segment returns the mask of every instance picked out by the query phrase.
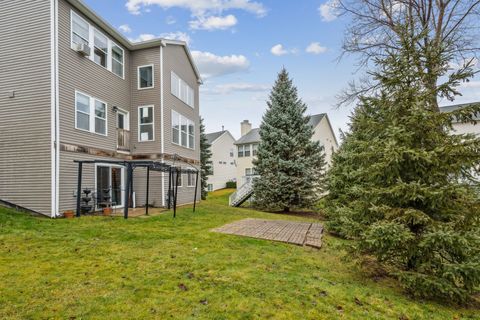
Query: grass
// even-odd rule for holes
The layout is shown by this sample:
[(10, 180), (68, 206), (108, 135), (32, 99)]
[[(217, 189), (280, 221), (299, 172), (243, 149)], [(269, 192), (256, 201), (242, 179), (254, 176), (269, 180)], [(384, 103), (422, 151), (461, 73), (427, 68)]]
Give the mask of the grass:
[(251, 217), (275, 219), (306, 220), (303, 218), (265, 213), (252, 210), (231, 208), (226, 205), (229, 190), (214, 193), (198, 207), (197, 213), (193, 214), (190, 207), (181, 208), (175, 220), (170, 213), (153, 217), (124, 220), (120, 218), (88, 217), (70, 220), (54, 220), (33, 217), (7, 209), (0, 208), (0, 319), (7, 319), (269, 319), (480, 319), (477, 311), (444, 306), (432, 302), (414, 301), (403, 295), (397, 283), (390, 279), (374, 281), (363, 275), (352, 261), (346, 260), (345, 241), (326, 235), (322, 250), (210, 232), (213, 228), (235, 220)]

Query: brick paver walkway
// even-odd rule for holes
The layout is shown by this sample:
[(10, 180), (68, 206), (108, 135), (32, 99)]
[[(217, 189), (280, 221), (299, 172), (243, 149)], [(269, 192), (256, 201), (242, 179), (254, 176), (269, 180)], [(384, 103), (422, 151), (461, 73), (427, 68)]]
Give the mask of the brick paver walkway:
[(255, 238), (277, 241), (320, 248), (322, 243), (323, 226), (317, 223), (276, 220), (246, 219), (234, 222), (212, 230), (221, 233), (245, 236)]

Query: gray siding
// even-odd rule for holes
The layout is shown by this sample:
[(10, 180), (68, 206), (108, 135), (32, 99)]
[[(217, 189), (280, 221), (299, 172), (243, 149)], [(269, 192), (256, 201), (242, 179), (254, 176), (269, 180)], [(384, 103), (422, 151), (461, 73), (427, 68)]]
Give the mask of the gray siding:
[[(34, 210), (47, 215), (51, 214), (51, 96), (50, 7), (50, 2), (43, 0), (20, 1), (0, 0), (0, 142), (0, 199)], [(8, 98), (9, 90), (15, 90), (15, 98)]]
[[(132, 52), (131, 67), (131, 77), (130, 81), (131, 85), (132, 108), (131, 117), (132, 141), (133, 148), (132, 153), (134, 154), (145, 153), (153, 153), (157, 154), (161, 153), (161, 123), (160, 100), (160, 47), (156, 48), (151, 48)], [(141, 106), (146, 106), (149, 105), (153, 105), (154, 109), (154, 141), (148, 142), (138, 142), (138, 108)], [(139, 66), (149, 65), (154, 64), (154, 88), (138, 90), (138, 74), (137, 70)]]
[[(114, 151), (117, 147), (116, 122), (116, 115), (112, 109), (114, 105), (130, 112), (130, 84), (128, 80), (130, 76), (130, 53), (124, 47), (125, 59), (125, 79), (121, 78), (99, 65), (71, 49), (70, 28), (71, 6), (64, 0), (59, 0), (59, 84), (59, 97), (60, 119), (61, 126), (60, 137), (61, 142), (93, 147)], [(75, 89), (107, 103), (107, 111), (108, 137), (75, 129)], [(75, 11), (92, 25), (94, 24), (77, 11)], [(105, 35), (110, 36), (100, 29)]]
[[(165, 95), (164, 104), (164, 119), (165, 129), (164, 133), (165, 145), (165, 153), (176, 154), (192, 159), (199, 160), (200, 158), (199, 145), (200, 141), (199, 134), (199, 86), (193, 69), (183, 47), (176, 45), (167, 45), (164, 49), (163, 59), (164, 65), (164, 91)], [(176, 145), (172, 143), (171, 117), (172, 109), (195, 122), (195, 150), (193, 150)], [(185, 81), (190, 87), (194, 89), (195, 95), (195, 108), (192, 108), (176, 97), (171, 94), (171, 73), (172, 71)]]

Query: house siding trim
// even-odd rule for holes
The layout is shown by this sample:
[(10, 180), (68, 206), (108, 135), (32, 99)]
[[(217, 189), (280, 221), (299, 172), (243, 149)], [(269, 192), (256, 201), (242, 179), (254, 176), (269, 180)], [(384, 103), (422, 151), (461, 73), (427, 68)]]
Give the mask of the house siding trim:
[(54, 218), (59, 215), (59, 161), (60, 161), (58, 149), (59, 134), (59, 91), (58, 68), (59, 64), (58, 57), (58, 0), (50, 0), (50, 22), (51, 34), (50, 38), (51, 56), (51, 136), (51, 217)]

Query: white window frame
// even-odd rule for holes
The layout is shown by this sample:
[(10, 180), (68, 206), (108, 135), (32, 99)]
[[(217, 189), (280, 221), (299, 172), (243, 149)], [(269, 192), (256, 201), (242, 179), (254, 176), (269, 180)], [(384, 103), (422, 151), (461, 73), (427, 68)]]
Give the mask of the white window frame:
[[(179, 77), (175, 72), (171, 71), (171, 94), (180, 100), (193, 109), (195, 108), (195, 92), (193, 88), (188, 85), (186, 81)], [(185, 96), (183, 99), (182, 94), (185, 90)], [(176, 88), (175, 92), (174, 92), (173, 88)]]
[[(151, 142), (155, 141), (155, 116), (154, 105), (146, 105), (144, 106), (140, 106), (139, 105), (137, 114), (138, 130), (138, 139), (137, 139), (139, 143), (147, 142)], [(140, 130), (142, 123), (141, 125), (140, 110), (143, 108), (151, 108), (152, 110), (152, 140), (141, 140), (141, 130)], [(150, 124), (149, 122), (148, 125)]]
[(245, 145), (238, 145), (237, 148), (237, 157), (240, 158), (246, 157), (245, 156)]
[[(125, 50), (119, 45), (113, 41), (107, 36), (100, 29), (96, 28), (85, 19), (73, 10), (71, 10), (70, 19), (70, 33), (71, 49), (74, 50), (73, 33), (73, 20), (75, 16), (77, 18), (85, 22), (88, 26), (89, 35), (88, 39), (81, 38), (87, 41), (89, 46), (90, 50), (88, 57), (89, 60), (113, 73), (115, 75), (124, 80), (125, 80)], [(95, 30), (107, 38), (107, 66), (103, 67), (95, 62), (94, 57), (95, 43), (94, 38)], [(113, 72), (112, 65), (112, 58), (113, 60), (112, 50), (113, 44), (122, 50), (123, 54), (122, 72), (123, 76), (119, 76), (119, 75)]]
[[(195, 149), (196, 142), (195, 142), (197, 134), (196, 133), (196, 126), (195, 122), (184, 116), (178, 112), (174, 110), (172, 110), (171, 117), (171, 143), (178, 146), (192, 150), (196, 150)], [(173, 137), (174, 133), (173, 126), (173, 118), (178, 117), (179, 124), (178, 137), (178, 143), (174, 142)], [(186, 134), (187, 134), (186, 142), (186, 146), (182, 145), (182, 138), (181, 140), (182, 132), (182, 119), (186, 120), (187, 128)], [(190, 137), (189, 128), (190, 124), (194, 125), (193, 126), (193, 146), (190, 146), (190, 142), (189, 135)]]
[[(108, 46), (112, 49), (110, 49), (110, 53), (111, 59), (107, 60), (109, 61), (111, 65), (110, 67), (111, 72), (120, 77), (123, 79), (124, 79), (125, 75), (125, 50), (116, 43), (112, 41), (110, 41), (110, 45)], [(113, 60), (114, 60), (119, 63), (121, 63), (122, 69), (122, 76), (121, 76), (117, 74), (113, 71)], [(114, 46), (118, 48), (122, 51), (122, 60), (121, 62), (116, 59), (114, 59), (113, 54), (113, 48)]]
[[(196, 175), (194, 172), (188, 172), (187, 175), (187, 187), (195, 187), (195, 183)], [(191, 182), (192, 184), (189, 183)]]
[[(252, 144), (245, 144), (244, 147), (244, 157), (250, 157), (252, 156), (251, 145)], [(247, 150), (249, 154), (247, 156), (246, 154)]]
[[(101, 100), (85, 93), (77, 90), (75, 90), (75, 125), (75, 129), (82, 131), (91, 133), (102, 136), (108, 136), (108, 104)], [(89, 119), (89, 131), (78, 127), (77, 112), (81, 112), (85, 114), (84, 112), (77, 110), (77, 93), (89, 97), (89, 106), (90, 110)], [(97, 133), (95, 129), (95, 120), (97, 117), (95, 113), (95, 102), (97, 101), (105, 105), (105, 134)]]
[[(137, 69), (137, 89), (140, 90), (146, 90), (155, 88), (155, 77), (154, 70), (155, 72), (154, 64), (149, 64), (147, 65), (138, 66)], [(151, 67), (152, 69), (152, 85), (151, 87), (147, 87), (141, 88), (140, 85), (140, 70), (141, 68), (145, 68), (147, 67)]]

